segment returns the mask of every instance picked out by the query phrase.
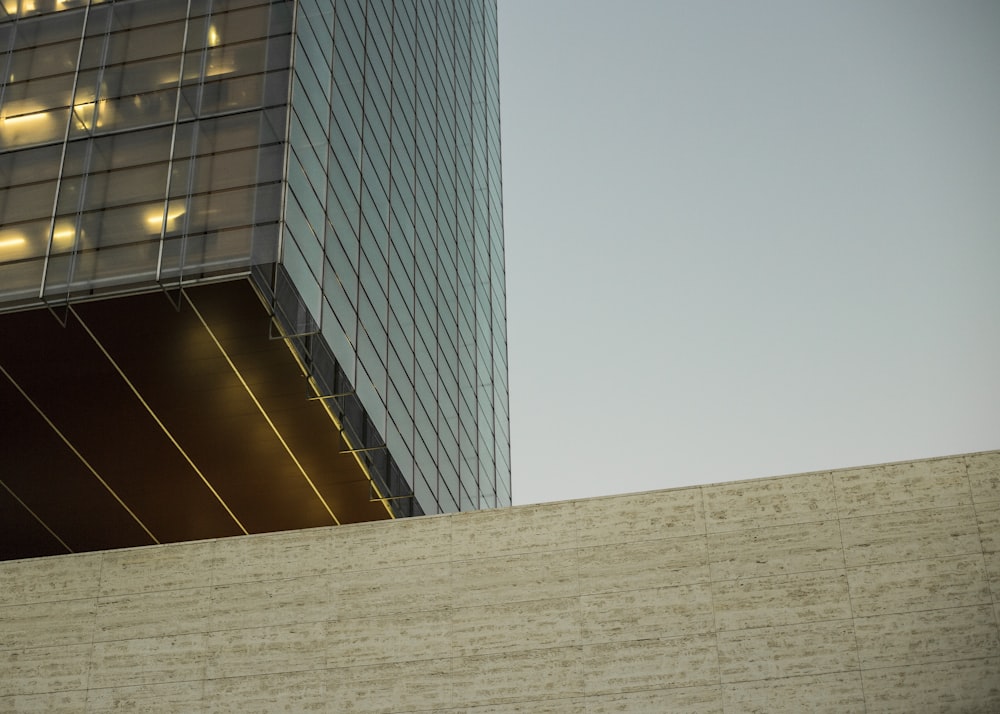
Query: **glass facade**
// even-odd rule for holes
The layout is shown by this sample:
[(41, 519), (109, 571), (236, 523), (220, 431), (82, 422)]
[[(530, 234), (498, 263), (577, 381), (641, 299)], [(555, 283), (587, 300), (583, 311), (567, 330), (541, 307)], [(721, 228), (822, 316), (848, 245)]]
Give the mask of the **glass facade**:
[(49, 5), (5, 0), (8, 14), (19, 8), (21, 17), (0, 26), (3, 76), (0, 97), (0, 302), (15, 303), (57, 302), (117, 289), (151, 287), (247, 269), (250, 264), (275, 261), (279, 234), (286, 107), (293, 11), (289, 5), (222, 1), (193, 3), (164, 2), (96, 3), (80, 7), (58, 2)]
[(137, 291), (171, 289), (210, 280), (251, 278), (274, 315), (275, 333), (289, 342), (379, 490), (400, 516), (510, 504), (509, 432), (495, 0), (454, 3), (447, 0), (186, 0), (0, 0), (0, 310), (10, 310)]

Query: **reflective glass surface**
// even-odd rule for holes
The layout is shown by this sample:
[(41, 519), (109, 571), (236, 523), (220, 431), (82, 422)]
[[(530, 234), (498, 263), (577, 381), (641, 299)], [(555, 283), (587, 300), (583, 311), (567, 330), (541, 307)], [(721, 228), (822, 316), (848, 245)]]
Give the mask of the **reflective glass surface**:
[(137, 0), (113, 3), (10, 1), (3, 4), (10, 19), (0, 29), (0, 303), (58, 302), (124, 287), (165, 286), (210, 275), (246, 272), (251, 263), (275, 261), (278, 240), (293, 7), (290, 2), (219, 0), (179, 3), (173, 0)]
[(496, 9), (496, 0), (189, 0), (0, 0), (0, 309), (59, 304), (104, 293), (156, 289), (252, 274), (276, 319), (375, 480), (400, 516), (510, 504), (510, 469)]
[[(380, 466), (397, 473), (413, 490), (421, 511), (430, 512), (509, 505), (510, 485), (496, 19), (496, 2), (299, 0), (297, 11), (290, 114), (290, 148), (282, 261), (318, 333), (325, 338), (378, 436), (365, 444), (386, 444), (391, 458)], [(365, 454), (377, 471), (378, 448)]]

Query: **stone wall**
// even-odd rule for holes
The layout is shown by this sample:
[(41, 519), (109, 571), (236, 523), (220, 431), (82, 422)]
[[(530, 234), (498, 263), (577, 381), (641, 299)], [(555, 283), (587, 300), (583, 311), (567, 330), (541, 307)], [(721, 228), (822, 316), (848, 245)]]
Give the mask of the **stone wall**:
[(957, 457), (473, 513), (0, 563), (0, 712), (413, 712), (607, 714), (614, 712), (1000, 712), (1000, 451)]

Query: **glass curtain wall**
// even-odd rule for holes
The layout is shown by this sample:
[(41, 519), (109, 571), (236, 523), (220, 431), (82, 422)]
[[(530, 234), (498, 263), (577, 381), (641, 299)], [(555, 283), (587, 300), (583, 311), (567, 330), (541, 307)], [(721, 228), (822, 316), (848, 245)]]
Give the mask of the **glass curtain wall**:
[(173, 287), (202, 279), (253, 275), (287, 338), (298, 352), (374, 478), (393, 498), (398, 515), (500, 506), (510, 504), (507, 362), (501, 191), (496, 0), (118, 0), (0, 0), (0, 310), (117, 292)]
[(291, 100), (289, 161), (282, 263), (296, 289), (309, 324), (294, 329), (317, 332), (337, 362), (336, 375), (328, 376), (331, 408), (343, 415), (360, 402), (366, 413), (363, 457), (373, 472), (412, 488), (419, 513), (509, 505), (510, 485), (496, 15), (495, 1), (299, 0)]
[(244, 272), (254, 262), (274, 262), (277, 252), (293, 4), (247, 0), (139, 0), (110, 3), (95, 2), (3, 0), (0, 32), (0, 307), (42, 300), (50, 304), (100, 292), (172, 284), (209, 275)]

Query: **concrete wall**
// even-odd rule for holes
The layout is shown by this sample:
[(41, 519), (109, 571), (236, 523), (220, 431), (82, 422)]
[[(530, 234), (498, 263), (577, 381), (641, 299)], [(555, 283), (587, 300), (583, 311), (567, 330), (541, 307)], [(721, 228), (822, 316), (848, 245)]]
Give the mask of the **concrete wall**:
[(0, 563), (0, 712), (414, 712), (606, 714), (613, 712), (1000, 712), (1000, 451), (976, 455), (492, 511), (155, 547)]

